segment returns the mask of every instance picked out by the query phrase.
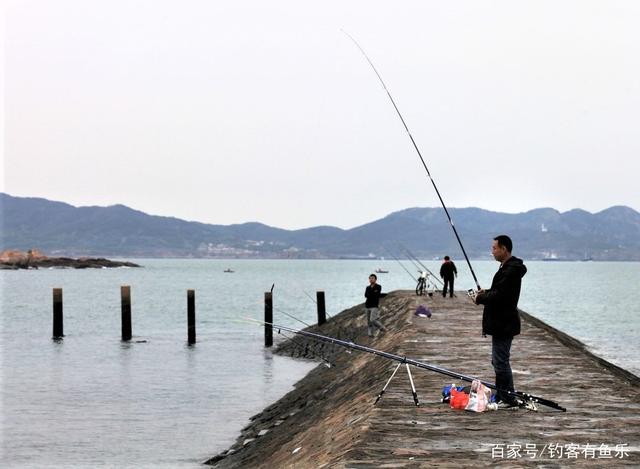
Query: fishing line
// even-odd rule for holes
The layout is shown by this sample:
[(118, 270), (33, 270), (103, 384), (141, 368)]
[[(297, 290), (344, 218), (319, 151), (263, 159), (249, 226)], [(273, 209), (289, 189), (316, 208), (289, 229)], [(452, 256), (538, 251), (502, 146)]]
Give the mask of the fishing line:
[[(313, 302), (317, 307), (317, 300), (303, 288), (301, 284), (293, 280), (288, 280), (295, 285), (311, 302)], [(333, 316), (329, 314), (329, 313), (325, 311), (326, 317), (330, 319)]]
[(381, 245), (396, 261), (405, 271), (415, 282), (419, 281), (417, 279), (391, 251), (385, 245)]
[[(405, 257), (411, 262), (418, 272), (421, 272), (421, 266), (417, 263), (416, 263), (414, 259), (406, 253), (404, 253)], [(402, 253), (402, 250), (401, 251)]]
[(276, 332), (292, 342), (296, 345), (303, 350), (303, 357), (306, 358), (306, 354), (309, 353), (314, 357), (319, 359), (325, 362), (326, 366), (331, 367), (336, 365), (330, 361), (320, 352), (310, 348), (308, 344), (304, 344), (298, 341), (293, 337), (286, 334), (279, 329)]
[(406, 255), (409, 257), (414, 259), (419, 265), (442, 285), (443, 285), (443, 282), (430, 270), (404, 245), (400, 243), (398, 243), (401, 250), (404, 250)]
[(279, 308), (272, 306), (273, 310), (274, 310), (283, 314), (290, 318), (295, 320), (303, 324), (308, 327), (311, 327), (311, 325), (305, 322)]
[(342, 30), (353, 42), (361, 52), (372, 68), (382, 85), (394, 107), (408, 135), (433, 186), (444, 210), (450, 225), (460, 246), (475, 282), (478, 290), (482, 289), (481, 288), (466, 252), (448, 210), (438, 189), (432, 177), (424, 159), (414, 139), (409, 130), (407, 125), (381, 76), (372, 62), (358, 42), (348, 33), (346, 31)]

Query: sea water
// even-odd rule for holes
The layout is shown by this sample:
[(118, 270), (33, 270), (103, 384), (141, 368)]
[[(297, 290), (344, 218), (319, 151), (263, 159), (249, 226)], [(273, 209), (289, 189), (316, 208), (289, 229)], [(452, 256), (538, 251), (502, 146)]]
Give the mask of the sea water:
[[(198, 467), (203, 461), (228, 447), (253, 415), (288, 392), (316, 363), (276, 356), (264, 348), (263, 327), (246, 322), (245, 318), (262, 318), (264, 292), (273, 289), (275, 321), (297, 328), (316, 321), (315, 291), (324, 289), (329, 316), (362, 302), (368, 276), (377, 266), (390, 270), (378, 277), (384, 291), (414, 288), (414, 280), (395, 261), (297, 260), (143, 260), (136, 261), (144, 267), (88, 270), (46, 269), (26, 271), (0, 271), (1, 291), (1, 467), (93, 467), (103, 465), (118, 467)], [(526, 311), (586, 343), (594, 353), (640, 375), (640, 308), (636, 300), (640, 274), (640, 263), (552, 262), (527, 262), (529, 272), (524, 279), (520, 307)], [(120, 342), (120, 285), (131, 285), (133, 338), (129, 344)], [(65, 338), (59, 342), (52, 341), (52, 289), (56, 287), (63, 288)], [(186, 345), (186, 289), (196, 290), (197, 345)], [(493, 261), (472, 262), (481, 285), (488, 287), (498, 264)], [(456, 289), (466, 290), (475, 286), (465, 262), (457, 259), (458, 273)], [(437, 274), (440, 262), (427, 260), (426, 266)], [(403, 265), (416, 277), (418, 268), (406, 260)]]

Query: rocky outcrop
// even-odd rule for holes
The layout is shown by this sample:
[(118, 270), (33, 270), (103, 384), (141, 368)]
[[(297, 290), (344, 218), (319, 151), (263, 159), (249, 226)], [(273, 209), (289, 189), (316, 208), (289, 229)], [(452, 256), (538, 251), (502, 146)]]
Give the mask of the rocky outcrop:
[(74, 268), (78, 269), (89, 268), (137, 267), (141, 266), (132, 262), (118, 261), (114, 261), (103, 258), (94, 258), (84, 257), (76, 259), (64, 257), (48, 257), (35, 248), (27, 251), (11, 250), (6, 250), (0, 253), (0, 269), (7, 270), (49, 268), (49, 267), (62, 268)]

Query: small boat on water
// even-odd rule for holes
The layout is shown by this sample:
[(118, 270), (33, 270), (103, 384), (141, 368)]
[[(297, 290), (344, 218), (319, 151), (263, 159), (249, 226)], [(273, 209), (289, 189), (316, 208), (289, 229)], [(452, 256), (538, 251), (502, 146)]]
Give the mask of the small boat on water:
[(227, 273), (234, 273), (234, 270), (233, 270), (229, 268), (226, 269), (222, 272)]
[(390, 271), (386, 270), (385, 270), (381, 268), (378, 268), (374, 271), (377, 273), (387, 273)]

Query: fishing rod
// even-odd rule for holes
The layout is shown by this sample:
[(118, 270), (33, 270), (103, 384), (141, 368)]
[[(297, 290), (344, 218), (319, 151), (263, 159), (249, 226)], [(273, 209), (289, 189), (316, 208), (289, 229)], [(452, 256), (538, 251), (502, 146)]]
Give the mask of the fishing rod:
[(401, 244), (399, 244), (400, 249), (403, 250), (408, 257), (415, 260), (420, 266), (434, 278), (443, 286), (443, 282), (416, 257), (405, 245)]
[[(443, 281), (430, 270), (403, 244), (399, 244), (400, 249), (405, 251), (405, 255), (407, 255), (410, 259), (413, 258), (424, 270), (430, 274), (429, 278), (432, 284), (437, 291), (438, 285), (432, 280), (435, 279), (439, 283), (442, 290), (444, 289), (444, 285)], [(457, 297), (455, 293), (452, 294)]]
[[(309, 293), (300, 287), (301, 290), (304, 295), (317, 306), (318, 305), (317, 300), (312, 297)], [(329, 313), (325, 311), (325, 313), (326, 317), (330, 319), (333, 316), (329, 314)]]
[[(245, 318), (251, 322), (266, 325), (307, 337), (315, 340), (338, 345), (351, 349), (368, 353), (405, 364), (432, 371), (457, 379), (468, 382), (473, 382), (476, 378), (455, 372), (450, 370), (409, 358), (358, 344), (354, 342), (349, 342), (307, 331), (295, 329), (250, 318)], [(526, 403), (534, 404), (540, 404), (566, 413), (566, 409), (555, 402), (542, 397), (523, 392), (506, 390), (498, 388), (495, 384), (481, 380), (477, 380), (489, 388), (506, 394), (512, 397), (518, 398)]]
[(364, 56), (374, 71), (382, 85), (394, 107), (408, 135), (433, 186), (444, 210), (450, 225), (460, 246), (470, 270), (476, 284), (477, 290), (481, 289), (478, 281), (469, 259), (448, 210), (427, 166), (425, 161), (415, 141), (409, 130), (407, 125), (399, 110), (399, 109), (376, 68), (364, 50), (360, 45), (350, 34), (343, 30), (343, 31), (355, 44)]
[[(329, 367), (333, 366), (333, 363), (326, 359), (322, 353), (317, 352), (313, 350), (309, 350), (308, 344), (302, 344), (293, 338), (295, 337), (290, 337), (285, 334), (282, 334), (294, 344), (298, 346), (303, 352), (306, 357), (307, 352), (309, 352), (315, 357), (320, 358)], [(295, 316), (290, 314), (283, 310), (272, 305), (272, 309), (285, 315), (290, 318), (303, 324), (308, 327), (311, 327), (311, 325)], [(275, 283), (273, 283), (269, 292), (273, 293)]]
[[(303, 344), (296, 340), (295, 337), (288, 336), (287, 334), (280, 332), (285, 338), (289, 340), (294, 344), (301, 350), (304, 352), (302, 356), (306, 358), (306, 354), (311, 352), (311, 355), (318, 358), (323, 361), (328, 368), (336, 365), (330, 361), (321, 353), (314, 350), (310, 350), (307, 344)], [(291, 355), (293, 358), (293, 353)]]
[(428, 290), (428, 284), (431, 283), (436, 290), (437, 288), (435, 282), (429, 282), (429, 276), (423, 277), (425, 275), (426, 271), (421, 270), (419, 265), (410, 257), (405, 255), (417, 270), (419, 274), (419, 278), (415, 279), (417, 283), (416, 288), (416, 295), (422, 295), (424, 291)]
[[(418, 272), (422, 272), (422, 270), (419, 264), (415, 262), (415, 260), (411, 257), (409, 256), (405, 253), (403, 253), (408, 260), (412, 263), (417, 270)], [(401, 251), (402, 253), (402, 250)]]
[(308, 327), (311, 327), (311, 325), (304, 321), (303, 321), (279, 308), (273, 307), (272, 305), (273, 310), (274, 310), (283, 314), (290, 318), (295, 320), (303, 324)]
[[(304, 353), (305, 356), (308, 351), (314, 356), (322, 360), (329, 367), (335, 365), (325, 358), (324, 355), (314, 350), (309, 350), (307, 344), (303, 344), (298, 341), (293, 337), (291, 337), (285, 334), (282, 334), (294, 344), (298, 346)], [(290, 318), (299, 322), (309, 327), (313, 327), (311, 325), (292, 315), (279, 308), (273, 307), (273, 310), (283, 314)]]
[[(300, 283), (292, 280), (291, 281), (309, 300), (317, 306), (317, 300), (312, 297), (302, 286)], [(330, 319), (333, 316), (329, 314), (329, 313), (325, 311), (326, 317)]]
[[(406, 249), (405, 255), (413, 264), (419, 272), (427, 272), (429, 275), (429, 279), (434, 287), (437, 288), (436, 283), (432, 279), (436, 280), (440, 283), (441, 287), (444, 283), (430, 270), (416, 258)], [(401, 250), (402, 252), (402, 247)]]
[(409, 275), (410, 275), (413, 280), (417, 282), (418, 281), (417, 279), (402, 263), (387, 247), (383, 245), (383, 247), (396, 261), (407, 273)]

